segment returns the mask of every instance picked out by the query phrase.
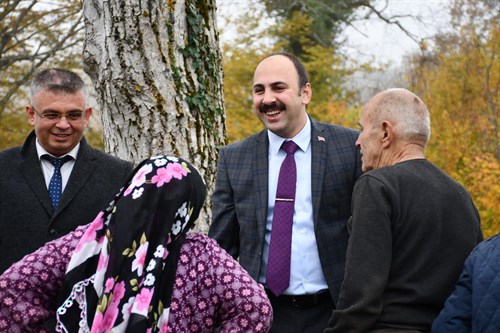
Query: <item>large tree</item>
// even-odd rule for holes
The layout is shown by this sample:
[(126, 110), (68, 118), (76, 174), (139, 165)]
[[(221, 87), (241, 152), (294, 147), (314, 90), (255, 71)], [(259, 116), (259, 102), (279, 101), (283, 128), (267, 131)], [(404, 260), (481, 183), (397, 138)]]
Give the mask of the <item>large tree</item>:
[[(94, 0), (85, 1), (84, 10), (86, 30), (84, 53), (84, 68), (93, 81), (102, 114), (105, 148), (119, 157), (137, 162), (151, 155), (170, 154), (190, 160), (203, 174), (207, 184), (209, 200), (213, 187), (218, 155), (217, 148), (225, 143), (225, 122), (223, 98), (222, 67), (216, 27), (216, 11), (215, 0), (184, 0), (172, 1), (150, 0), (113, 0), (105, 2)], [(207, 230), (210, 214), (207, 209), (202, 216), (199, 230)]]

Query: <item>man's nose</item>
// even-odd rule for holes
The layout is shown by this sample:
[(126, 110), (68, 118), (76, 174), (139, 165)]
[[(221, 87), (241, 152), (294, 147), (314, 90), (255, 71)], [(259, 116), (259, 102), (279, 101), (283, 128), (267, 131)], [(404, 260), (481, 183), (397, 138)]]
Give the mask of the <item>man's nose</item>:
[(70, 127), (70, 124), (66, 116), (67, 115), (62, 115), (59, 119), (56, 124), (57, 127), (66, 128)]
[(264, 104), (270, 104), (276, 101), (276, 100), (275, 96), (273, 92), (268, 90), (264, 92), (262, 102)]
[(359, 149), (361, 149), (361, 145), (360, 138), (358, 137), (355, 143), (355, 146)]

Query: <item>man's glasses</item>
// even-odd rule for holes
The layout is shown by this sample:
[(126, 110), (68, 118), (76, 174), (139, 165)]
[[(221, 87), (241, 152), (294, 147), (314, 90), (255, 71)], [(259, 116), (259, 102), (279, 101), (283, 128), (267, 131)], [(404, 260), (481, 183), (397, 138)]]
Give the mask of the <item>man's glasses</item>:
[(51, 122), (57, 122), (63, 117), (65, 117), (68, 122), (77, 122), (82, 121), (86, 113), (87, 112), (77, 111), (71, 111), (65, 114), (57, 112), (46, 112), (40, 113), (32, 106), (31, 105), (31, 109), (41, 118), (46, 121)]

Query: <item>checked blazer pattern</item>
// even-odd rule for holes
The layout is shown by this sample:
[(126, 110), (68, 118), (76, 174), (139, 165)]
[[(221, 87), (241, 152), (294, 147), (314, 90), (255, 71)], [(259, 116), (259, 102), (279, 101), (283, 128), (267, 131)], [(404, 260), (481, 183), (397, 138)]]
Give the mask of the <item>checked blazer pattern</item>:
[[(208, 235), (217, 240), (219, 244), (235, 258), (239, 258), (240, 263), (254, 279), (258, 280), (264, 241), (268, 201), (268, 142), (267, 129), (240, 142), (220, 148), (215, 190), (213, 196), (212, 223)], [(312, 179), (312, 191), (314, 226), (320, 260), (323, 272), (333, 299), (337, 301), (343, 277), (348, 238), (347, 223), (351, 213), (351, 195), (355, 181), (361, 174), (361, 164), (359, 152), (355, 145), (358, 134), (355, 130), (318, 122), (311, 118)]]

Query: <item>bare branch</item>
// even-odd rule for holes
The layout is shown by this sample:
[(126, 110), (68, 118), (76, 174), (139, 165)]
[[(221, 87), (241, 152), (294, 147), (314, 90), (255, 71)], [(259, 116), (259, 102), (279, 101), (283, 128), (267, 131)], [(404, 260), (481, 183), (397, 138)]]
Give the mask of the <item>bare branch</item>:
[(379, 19), (387, 23), (388, 24), (395, 25), (404, 33), (411, 39), (418, 44), (420, 44), (421, 40), (419, 39), (417, 35), (414, 34), (403, 26), (399, 20), (397, 19), (401, 18), (409, 16), (392, 16), (388, 17), (383, 14), (383, 9), (381, 10), (376, 9), (374, 6), (369, 3), (366, 3), (362, 5), (369, 9), (371, 13), (375, 14)]

